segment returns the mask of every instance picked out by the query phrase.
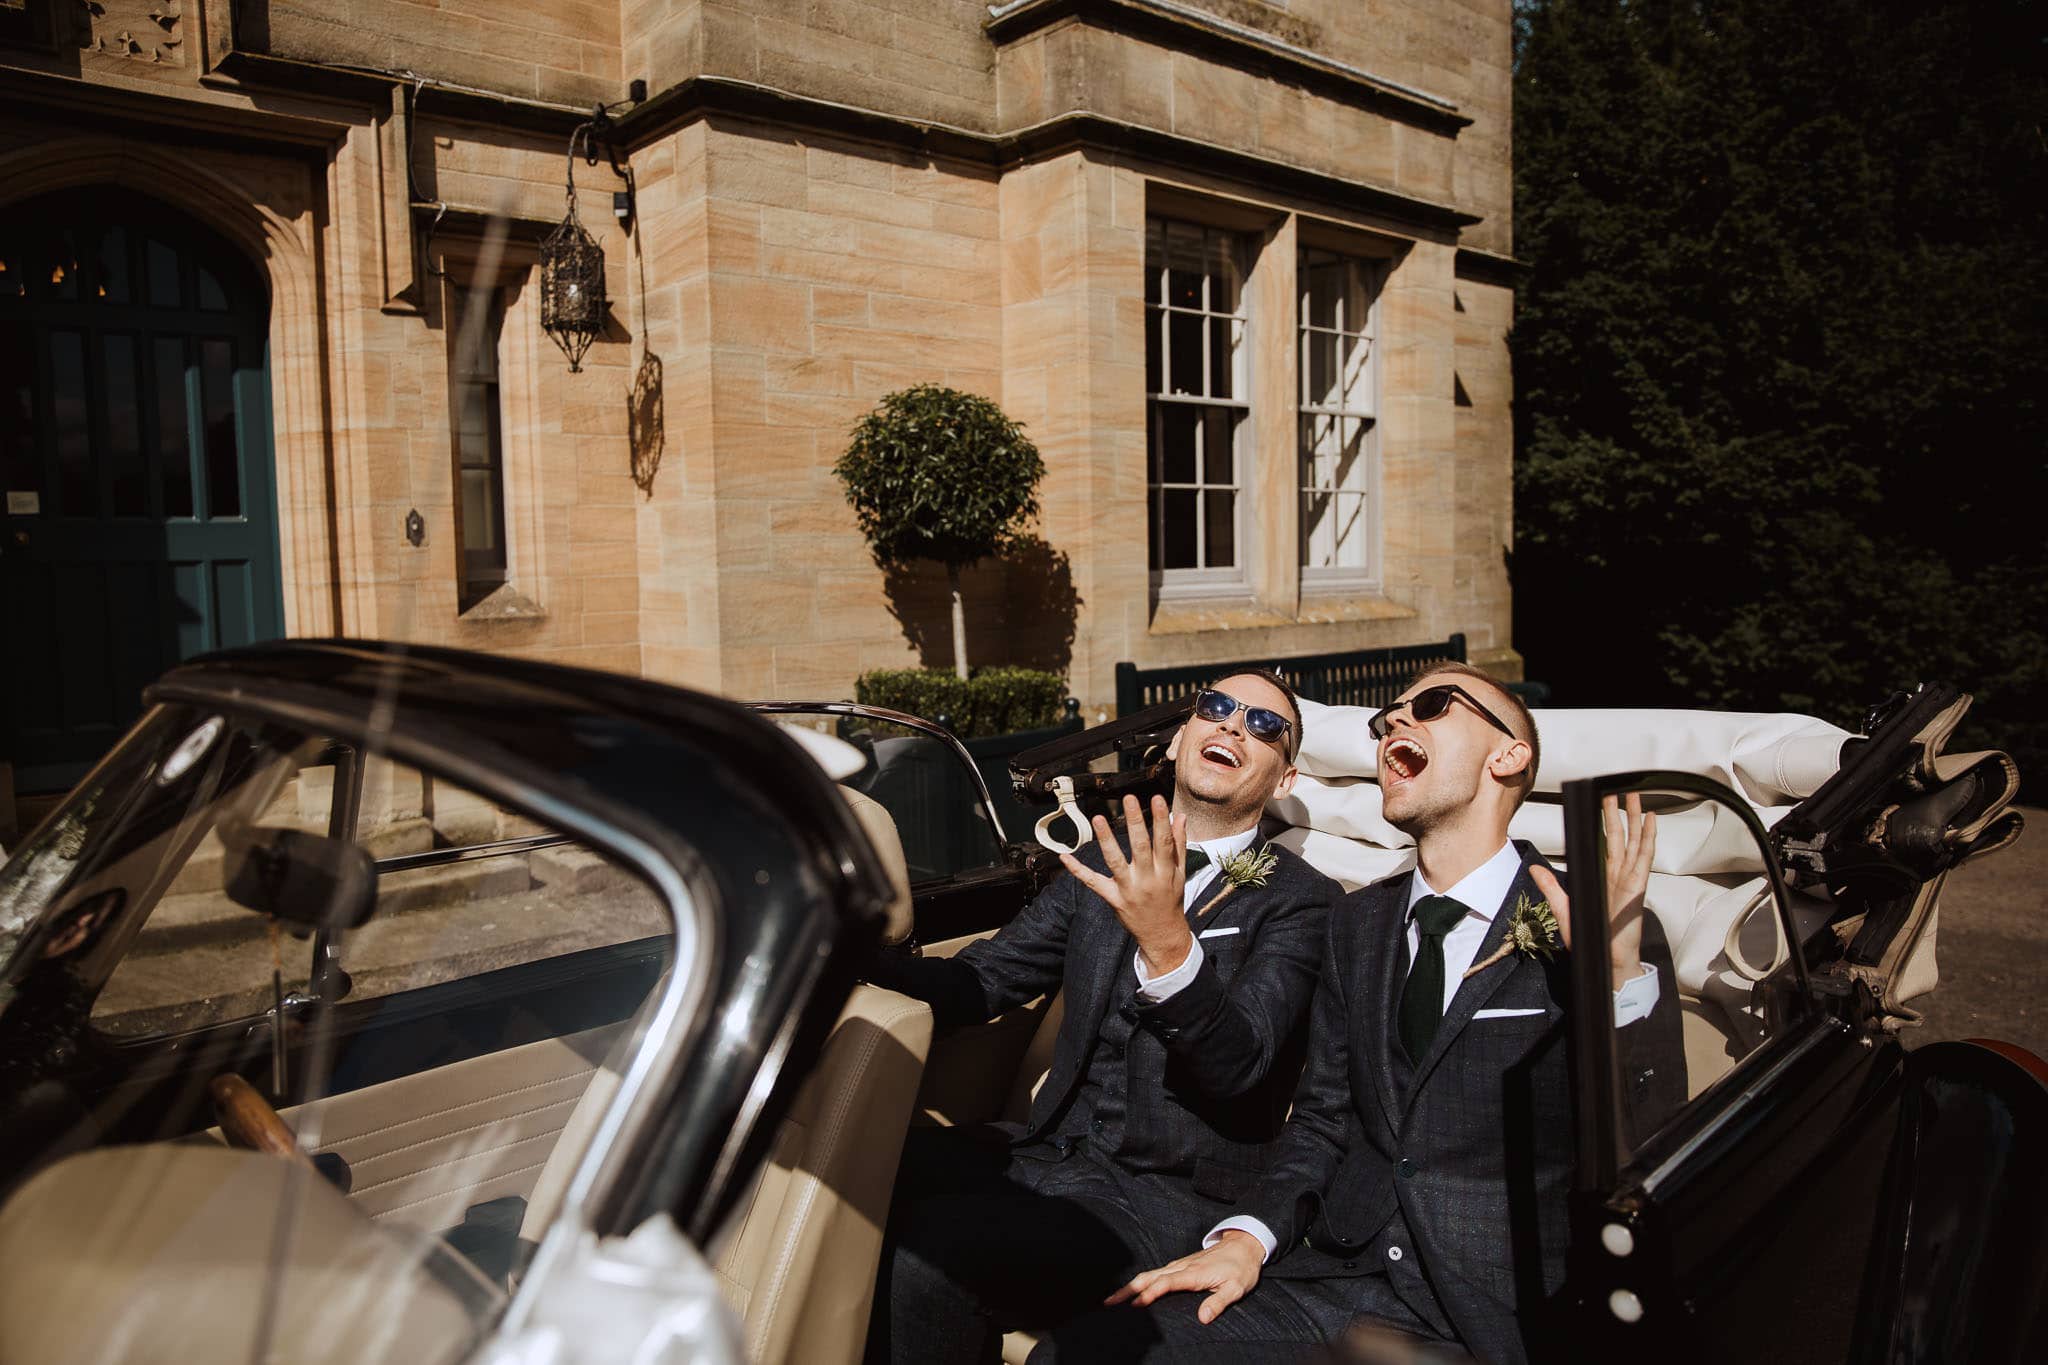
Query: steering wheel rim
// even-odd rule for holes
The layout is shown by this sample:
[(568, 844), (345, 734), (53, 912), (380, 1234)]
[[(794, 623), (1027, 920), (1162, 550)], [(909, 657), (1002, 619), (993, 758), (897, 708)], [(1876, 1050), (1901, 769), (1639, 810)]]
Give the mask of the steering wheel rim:
[(230, 1146), (259, 1151), (314, 1168), (310, 1158), (298, 1144), (294, 1134), (260, 1092), (239, 1074), (225, 1073), (214, 1078), (208, 1087), (219, 1126)]

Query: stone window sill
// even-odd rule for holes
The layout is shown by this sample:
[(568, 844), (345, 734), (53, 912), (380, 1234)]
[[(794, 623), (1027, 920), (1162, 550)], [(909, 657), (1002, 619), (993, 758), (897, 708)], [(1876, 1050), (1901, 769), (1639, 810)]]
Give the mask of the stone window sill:
[(1218, 631), (1288, 628), (1360, 621), (1413, 619), (1419, 614), (1414, 609), (1375, 595), (1336, 592), (1304, 596), (1297, 611), (1288, 614), (1243, 598), (1207, 601), (1173, 600), (1158, 603), (1147, 632), (1153, 635), (1189, 634)]
[(458, 613), (458, 619), (464, 622), (504, 622), (545, 620), (548, 616), (547, 609), (518, 591), (510, 583), (502, 584), (472, 605)]

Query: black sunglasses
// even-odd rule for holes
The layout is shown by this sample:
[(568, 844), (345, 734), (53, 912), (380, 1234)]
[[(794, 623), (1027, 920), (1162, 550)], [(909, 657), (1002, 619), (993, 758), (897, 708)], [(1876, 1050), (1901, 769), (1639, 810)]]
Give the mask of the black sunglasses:
[(1212, 722), (1222, 722), (1241, 709), (1244, 713), (1244, 729), (1252, 737), (1268, 744), (1279, 744), (1294, 726), (1289, 719), (1269, 709), (1249, 705), (1226, 693), (1215, 689), (1204, 689), (1196, 695), (1193, 708), (1195, 715)]
[(1425, 689), (1408, 699), (1394, 702), (1377, 713), (1368, 723), (1369, 732), (1376, 740), (1384, 738), (1392, 727), (1390, 717), (1402, 707), (1408, 707), (1417, 723), (1433, 721), (1446, 711), (1454, 698), (1463, 700), (1495, 727), (1512, 738), (1517, 737), (1510, 728), (1467, 691), (1455, 684), (1439, 684)]

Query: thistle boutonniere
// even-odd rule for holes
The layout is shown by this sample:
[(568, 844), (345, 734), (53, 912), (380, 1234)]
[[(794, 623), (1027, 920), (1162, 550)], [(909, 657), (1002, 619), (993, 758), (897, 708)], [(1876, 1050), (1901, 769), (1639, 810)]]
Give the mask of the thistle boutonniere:
[(1485, 959), (1474, 964), (1462, 976), (1469, 977), (1500, 961), (1511, 953), (1517, 952), (1548, 961), (1562, 944), (1558, 923), (1547, 901), (1532, 901), (1525, 893), (1518, 896), (1511, 911), (1505, 937), (1497, 949)]
[(1277, 867), (1277, 857), (1267, 844), (1249, 847), (1219, 861), (1217, 865), (1220, 878), (1224, 883), (1223, 889), (1204, 906), (1200, 913), (1206, 915), (1237, 889), (1248, 886), (1263, 887)]

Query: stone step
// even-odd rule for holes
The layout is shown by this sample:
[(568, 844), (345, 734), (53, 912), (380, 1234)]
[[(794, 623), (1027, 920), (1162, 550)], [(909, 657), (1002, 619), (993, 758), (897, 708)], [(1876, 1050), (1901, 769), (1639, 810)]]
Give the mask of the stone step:
[[(223, 884), (224, 849), (216, 832), (209, 830), (169, 888), (169, 896), (218, 892)], [(412, 817), (391, 823), (369, 832), (364, 841), (374, 857), (382, 858), (425, 851), (434, 846), (435, 831), (431, 822), (422, 817)], [(322, 835), (327, 831), (324, 817), (316, 821), (291, 822), (266, 820)]]
[[(436, 913), (381, 917), (348, 937), (342, 959), (355, 984), (349, 999), (369, 999), (586, 948), (668, 933), (668, 919), (651, 893), (567, 895), (537, 886), (521, 894), (444, 906)], [(270, 1009), (272, 960), (265, 944), (247, 939), (217, 938), (126, 958), (95, 1005), (94, 1025), (117, 1036), (135, 1037), (261, 1014)], [(309, 943), (286, 939), (281, 952), (285, 991), (304, 988), (311, 959)], [(261, 916), (238, 912), (261, 931)]]
[[(519, 894), (534, 886), (527, 855), (509, 855), (482, 860), (387, 874), (379, 879), (378, 918)], [(156, 906), (130, 951), (131, 956), (173, 952), (209, 943), (238, 942), (267, 934), (266, 917), (233, 903), (218, 889), (166, 895)]]

